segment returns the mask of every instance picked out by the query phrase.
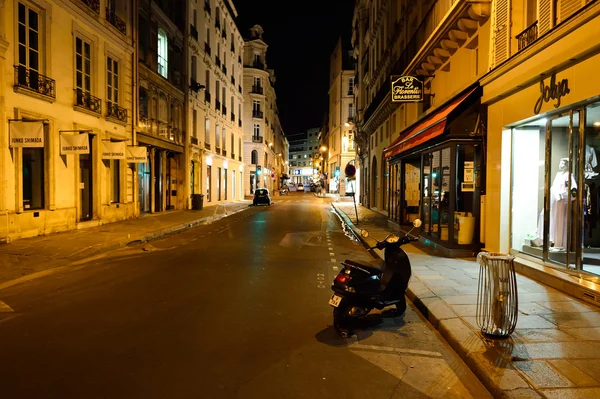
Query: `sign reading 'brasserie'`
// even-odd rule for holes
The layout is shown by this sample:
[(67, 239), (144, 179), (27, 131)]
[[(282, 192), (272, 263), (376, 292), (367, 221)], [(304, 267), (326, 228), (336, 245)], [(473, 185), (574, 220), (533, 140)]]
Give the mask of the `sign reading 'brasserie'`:
[(412, 76), (391, 76), (391, 90), (392, 102), (417, 102), (423, 100), (423, 82)]

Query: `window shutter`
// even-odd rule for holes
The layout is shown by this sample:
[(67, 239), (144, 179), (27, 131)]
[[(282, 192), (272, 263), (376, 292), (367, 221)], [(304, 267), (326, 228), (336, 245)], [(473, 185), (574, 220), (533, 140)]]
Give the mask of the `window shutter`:
[(494, 40), (494, 49), (493, 66), (497, 66), (507, 59), (509, 58), (510, 44), (510, 0), (495, 0), (495, 11)]
[(585, 4), (585, 0), (558, 0), (557, 9), (557, 23), (560, 23), (573, 14)]
[(554, 25), (553, 15), (554, 11), (554, 0), (539, 0), (538, 5), (538, 37), (540, 37), (551, 29)]

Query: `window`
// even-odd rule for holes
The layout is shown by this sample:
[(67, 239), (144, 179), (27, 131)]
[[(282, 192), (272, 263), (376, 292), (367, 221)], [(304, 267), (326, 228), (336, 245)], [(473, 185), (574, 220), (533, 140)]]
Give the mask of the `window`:
[(226, 169), (224, 169), (224, 173), (223, 177), (224, 183), (224, 200), (227, 200), (228, 198), (228, 178), (227, 180), (228, 170)]
[(348, 106), (348, 118), (349, 120), (353, 120), (355, 115), (354, 114), (354, 107), (353, 103), (350, 103)]
[[(39, 13), (19, 2), (18, 7), (18, 46), (19, 84), (31, 87), (33, 89), (38, 90), (39, 82), (38, 76), (40, 72), (40, 60), (41, 62), (39, 43), (40, 45), (40, 18)], [(27, 82), (27, 75), (26, 70), (29, 70), (29, 82)]]
[(257, 88), (260, 88), (261, 86), (261, 78), (259, 77), (254, 77), (254, 81), (253, 85)]
[(158, 45), (157, 49), (158, 53), (158, 73), (164, 77), (168, 79), (168, 39), (166, 34), (163, 29), (159, 28), (158, 31)]
[(23, 187), (23, 207), (25, 210), (40, 209), (44, 209), (44, 148), (22, 148), (22, 165)]
[(91, 44), (80, 37), (76, 37), (76, 88), (84, 93), (91, 93)]
[(110, 159), (110, 176), (111, 180), (110, 191), (110, 199), (111, 203), (119, 203), (120, 201), (120, 160), (116, 159)]
[(221, 143), (223, 151), (226, 152), (226, 130), (224, 127), (222, 130), (221, 140), (222, 138), (222, 143)]
[(348, 83), (348, 95), (353, 95), (354, 89), (354, 77), (350, 77)]
[(255, 123), (253, 126), (254, 136), (255, 137), (260, 137), (261, 130), (260, 129), (260, 124)]
[(195, 109), (193, 109), (192, 116), (192, 137), (197, 138), (197, 110)]
[(235, 137), (233, 133), (231, 133), (231, 150), (232, 154), (231, 154), (233, 158), (233, 156), (235, 145)]
[(118, 97), (119, 89), (118, 87), (119, 83), (119, 66), (117, 61), (110, 57), (107, 57), (107, 101), (109, 104), (114, 103), (115, 105), (119, 103), (119, 95)]
[(197, 82), (197, 58), (196, 56), (192, 56), (191, 59), (191, 77), (192, 81)]
[(238, 148), (240, 160), (241, 160), (242, 152), (242, 139), (241, 136), (238, 140)]
[(218, 167), (217, 170), (217, 188), (216, 186), (217, 192), (217, 200), (220, 201), (221, 199), (221, 175), (222, 175), (221, 171), (221, 167)]
[(205, 89), (206, 93), (210, 93), (210, 71), (208, 70), (206, 70), (205, 75)]
[(258, 164), (258, 152), (255, 150), (253, 150), (251, 154), (251, 164), (255, 165)]
[(221, 149), (219, 147), (221, 143), (221, 127), (218, 123), (216, 126), (216, 132), (215, 145), (217, 149)]
[(216, 80), (216, 101), (219, 102), (220, 102), (220, 81), (218, 80)]
[(205, 142), (206, 144), (210, 144), (210, 120), (209, 118), (205, 118)]
[(260, 112), (261, 108), (261, 104), (259, 100), (253, 100), (253, 112)]

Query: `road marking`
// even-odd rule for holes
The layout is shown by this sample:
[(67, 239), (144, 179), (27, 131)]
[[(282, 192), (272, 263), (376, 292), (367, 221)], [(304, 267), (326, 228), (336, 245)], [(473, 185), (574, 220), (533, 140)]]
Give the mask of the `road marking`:
[(331, 256), (335, 256), (335, 253), (331, 252), (328, 254)]
[(332, 267), (334, 271), (338, 271), (339, 269), (339, 267), (338, 266), (334, 266)]
[(14, 310), (12, 308), (2, 301), (0, 301), (0, 313), (7, 313), (14, 312)]
[(383, 346), (369, 345), (355, 343), (350, 346), (354, 349), (361, 349), (383, 351), (392, 352), (403, 353), (436, 357), (442, 357), (442, 353), (438, 352), (402, 348), (386, 347)]
[(331, 262), (333, 263), (337, 263), (337, 260), (335, 258), (331, 258)]
[(327, 248), (331, 251), (333, 251), (333, 247), (331, 247)]

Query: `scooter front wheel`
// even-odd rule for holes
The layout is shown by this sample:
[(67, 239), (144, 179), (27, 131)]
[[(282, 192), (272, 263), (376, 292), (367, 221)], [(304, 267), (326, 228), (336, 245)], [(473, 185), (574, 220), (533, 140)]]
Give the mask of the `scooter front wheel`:
[(404, 314), (407, 308), (406, 298), (405, 297), (400, 300), (400, 301), (396, 303), (396, 307), (397, 311), (400, 315)]

